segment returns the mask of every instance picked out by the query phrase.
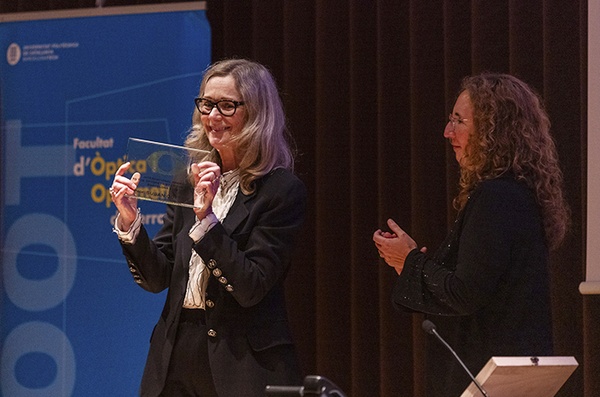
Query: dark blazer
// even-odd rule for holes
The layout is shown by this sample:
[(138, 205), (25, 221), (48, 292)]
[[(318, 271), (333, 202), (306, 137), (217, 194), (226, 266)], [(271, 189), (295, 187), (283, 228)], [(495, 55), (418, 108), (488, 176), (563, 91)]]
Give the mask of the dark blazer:
[[(452, 345), (475, 376), (492, 356), (552, 355), (552, 329), (549, 286), (548, 253), (540, 211), (532, 191), (523, 184), (509, 176), (483, 182), (473, 191), (464, 209), (459, 215), (452, 230), (440, 247), (431, 257), (414, 249), (407, 257), (403, 271), (397, 280), (393, 294), (393, 301), (399, 308), (407, 308), (429, 314), (429, 318), (437, 325), (438, 332)], [(427, 355), (428, 375), (428, 396), (441, 396), (460, 395), (471, 381), (449, 352), (438, 342), (431, 339)]]
[[(266, 384), (301, 384), (302, 380), (299, 372), (285, 308), (284, 281), (289, 268), (293, 247), (305, 215), (306, 195), (305, 185), (288, 170), (276, 169), (256, 182), (254, 194), (246, 195), (240, 190), (224, 221), (215, 225), (196, 245), (187, 234), (196, 220), (192, 209), (168, 205), (163, 226), (152, 241), (143, 226), (134, 245), (121, 244), (135, 281), (144, 289), (155, 293), (169, 288), (162, 313), (152, 335), (150, 348), (141, 386), (141, 396), (158, 396), (164, 385), (188, 279), (188, 269), (192, 248), (201, 256), (211, 273), (206, 292), (206, 313), (209, 359), (216, 389), (220, 397), (263, 396)], [(191, 187), (179, 193), (193, 195)]]

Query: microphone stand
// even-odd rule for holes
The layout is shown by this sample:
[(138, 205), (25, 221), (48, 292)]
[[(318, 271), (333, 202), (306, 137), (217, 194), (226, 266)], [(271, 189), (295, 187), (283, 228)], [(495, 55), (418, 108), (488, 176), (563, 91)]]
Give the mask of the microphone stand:
[(487, 393), (476, 379), (469, 370), (464, 363), (457, 354), (451, 347), (437, 332), (435, 324), (429, 320), (424, 320), (422, 324), (423, 330), (428, 333), (436, 336), (439, 341), (450, 351), (466, 372), (482, 394), (486, 397), (490, 397)]

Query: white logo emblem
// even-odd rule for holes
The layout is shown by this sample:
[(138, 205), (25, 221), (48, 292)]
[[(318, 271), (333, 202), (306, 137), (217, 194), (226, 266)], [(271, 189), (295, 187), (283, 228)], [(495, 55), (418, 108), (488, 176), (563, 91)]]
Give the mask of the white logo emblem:
[(22, 55), (21, 49), (19, 45), (15, 43), (13, 43), (8, 46), (7, 53), (6, 52), (7, 60), (8, 64), (12, 66), (16, 65), (20, 60), (21, 58), (21, 53)]

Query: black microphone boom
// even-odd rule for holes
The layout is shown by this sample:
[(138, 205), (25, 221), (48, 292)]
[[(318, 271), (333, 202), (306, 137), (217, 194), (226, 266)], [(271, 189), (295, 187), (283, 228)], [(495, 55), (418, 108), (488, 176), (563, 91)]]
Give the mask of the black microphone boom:
[(490, 397), (478, 381), (475, 378), (457, 354), (445, 340), (440, 336), (436, 330), (435, 324), (429, 320), (425, 319), (422, 324), (422, 329), (429, 334), (435, 335), (439, 341), (441, 341), (446, 347), (454, 356), (461, 365), (466, 372), (482, 394), (486, 397)]
[(303, 386), (285, 386), (267, 385), (265, 390), (266, 396), (279, 397), (293, 397), (297, 396), (302, 397), (346, 397), (343, 391), (328, 379), (322, 376), (314, 375), (309, 375), (304, 378)]

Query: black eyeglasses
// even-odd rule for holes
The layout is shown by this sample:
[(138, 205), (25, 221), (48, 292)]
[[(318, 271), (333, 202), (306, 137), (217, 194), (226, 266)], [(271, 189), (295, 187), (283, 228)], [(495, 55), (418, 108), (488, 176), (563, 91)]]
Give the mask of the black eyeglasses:
[(244, 105), (243, 101), (226, 100), (212, 101), (208, 99), (199, 97), (194, 99), (195, 104), (200, 113), (206, 115), (210, 114), (214, 107), (224, 116), (229, 117), (234, 115), (236, 111), (238, 106)]

